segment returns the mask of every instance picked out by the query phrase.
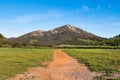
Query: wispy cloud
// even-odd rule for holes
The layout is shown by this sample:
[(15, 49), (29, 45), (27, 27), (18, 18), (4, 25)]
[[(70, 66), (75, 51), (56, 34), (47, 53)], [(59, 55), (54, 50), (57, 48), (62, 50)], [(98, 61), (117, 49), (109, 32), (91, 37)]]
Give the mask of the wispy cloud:
[(12, 19), (11, 19), (7, 21), (20, 23), (26, 22), (29, 22), (38, 20), (39, 18), (39, 16), (37, 15), (25, 15), (27, 16), (22, 16), (16, 17)]
[(101, 6), (100, 5), (96, 5), (92, 7), (91, 7), (87, 5), (82, 5), (82, 10), (85, 11), (96, 11), (101, 10)]
[(112, 26), (113, 27), (117, 26), (118, 28), (120, 26), (120, 22), (112, 22), (110, 23), (97, 24), (86, 24), (93, 28), (97, 28), (108, 27)]
[(109, 26), (109, 24), (90, 24), (89, 26), (93, 28), (101, 28), (107, 26)]
[(90, 9), (87, 5), (82, 5), (82, 10), (87, 11), (91, 10)]
[(25, 23), (35, 21), (40, 19), (44, 19), (44, 16), (41, 16), (37, 14), (29, 14), (27, 15), (15, 16), (11, 18), (0, 19), (0, 22), (5, 23)]
[(25, 23), (35, 21), (43, 20), (52, 18), (56, 18), (60, 17), (64, 15), (64, 13), (56, 10), (52, 10), (54, 11), (50, 11), (46, 13), (34, 14), (30, 14), (22, 16), (17, 16), (10, 19), (4, 19), (0, 20), (0, 21), (4, 22), (8, 22), (19, 23)]

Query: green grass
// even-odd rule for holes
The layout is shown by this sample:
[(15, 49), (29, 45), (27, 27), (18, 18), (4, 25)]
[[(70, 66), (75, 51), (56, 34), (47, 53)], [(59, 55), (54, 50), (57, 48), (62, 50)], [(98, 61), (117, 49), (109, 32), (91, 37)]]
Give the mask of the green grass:
[(91, 71), (97, 71), (97, 72), (101, 71), (105, 71), (106, 73), (106, 75), (111, 75), (114, 71), (117, 72), (115, 71), (120, 71), (120, 50), (110, 49), (65, 49), (63, 50), (71, 56), (77, 59), (79, 61), (77, 62), (84, 63), (88, 66)]
[[(49, 61), (52, 59), (53, 53), (53, 49), (33, 49), (13, 48), (0, 48), (0, 80), (3, 80), (7, 78), (23, 72), (27, 71), (28, 68), (32, 67), (41, 66), (45, 66), (41, 64), (44, 62)], [(107, 75), (111, 75), (113, 71), (120, 71), (120, 50), (114, 49), (62, 49), (71, 56), (77, 59), (79, 63), (84, 63), (88, 66), (91, 71), (105, 71)]]
[(0, 80), (5, 80), (3, 79), (16, 75), (14, 74), (22, 73), (27, 70), (27, 68), (38, 66), (43, 66), (42, 63), (48, 61), (50, 61), (52, 59), (53, 53), (53, 49), (30, 49), (14, 48), (15, 49), (11, 48), (13, 49), (9, 48), (0, 48)]

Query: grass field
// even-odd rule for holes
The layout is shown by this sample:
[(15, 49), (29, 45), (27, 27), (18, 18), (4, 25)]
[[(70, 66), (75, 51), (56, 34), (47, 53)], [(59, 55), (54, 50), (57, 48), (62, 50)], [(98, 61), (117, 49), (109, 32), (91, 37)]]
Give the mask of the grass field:
[[(52, 60), (53, 52), (54, 49), (31, 49), (15, 48), (0, 48), (0, 80), (5, 80), (3, 79), (16, 75), (14, 74), (22, 73), (28, 69), (28, 68), (32, 67), (41, 66), (45, 66), (41, 63)], [(120, 72), (120, 50), (116, 49), (63, 49), (63, 51), (64, 51), (74, 58), (76, 58), (80, 63), (84, 63), (88, 66), (91, 71), (96, 71), (98, 72), (105, 71), (107, 75), (109, 75), (113, 72), (116, 71)]]
[(0, 80), (4, 80), (5, 78), (10, 77), (16, 74), (21, 73), (22, 73), (28, 69), (26, 68), (38, 66), (43, 66), (42, 63), (48, 61), (52, 59), (53, 53), (53, 49), (27, 49), (13, 48), (15, 49), (11, 48), (13, 49), (9, 48), (0, 48)]
[(115, 72), (118, 71), (120, 72), (120, 50), (114, 49), (65, 49), (63, 50), (71, 56), (77, 59), (79, 61), (77, 62), (84, 63), (88, 66), (91, 71), (97, 71), (97, 72), (101, 71), (105, 71), (107, 75), (113, 74), (111, 73), (115, 71)]

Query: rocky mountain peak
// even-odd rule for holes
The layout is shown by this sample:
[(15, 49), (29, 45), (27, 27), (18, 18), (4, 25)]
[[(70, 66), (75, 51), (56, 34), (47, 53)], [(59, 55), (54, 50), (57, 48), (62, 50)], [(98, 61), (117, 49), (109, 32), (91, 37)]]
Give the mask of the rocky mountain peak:
[(53, 30), (57, 30), (68, 31), (74, 31), (79, 29), (75, 27), (75, 26), (67, 24), (67, 25), (62, 26), (55, 29)]
[(33, 31), (32, 34), (31, 32), (29, 36), (31, 37), (34, 36), (39, 36), (39, 37), (43, 36), (44, 31), (40, 30), (36, 30), (38, 31)]
[(64, 29), (62, 30), (69, 31), (72, 32), (70, 31), (77, 33), (81, 33), (83, 30), (72, 25), (67, 24), (68, 25), (61, 26), (63, 27), (60, 27)]
[(71, 25), (64, 25), (63, 28), (70, 30), (75, 30), (75, 27)]
[(52, 30), (46, 31), (49, 32), (52, 34), (61, 33), (66, 32), (70, 33), (68, 32), (81, 33), (83, 30), (72, 25), (66, 24), (68, 25), (64, 25), (60, 27), (56, 28)]
[(40, 30), (36, 30), (38, 31), (34, 31), (40, 33), (45, 31)]
[(60, 27), (61, 28), (67, 28), (68, 29), (75, 28), (75, 26), (67, 24)]
[(35, 37), (42, 37), (44, 32), (45, 31), (39, 30), (35, 31), (34, 31), (21, 36), (19, 37), (26, 37), (24, 38)]

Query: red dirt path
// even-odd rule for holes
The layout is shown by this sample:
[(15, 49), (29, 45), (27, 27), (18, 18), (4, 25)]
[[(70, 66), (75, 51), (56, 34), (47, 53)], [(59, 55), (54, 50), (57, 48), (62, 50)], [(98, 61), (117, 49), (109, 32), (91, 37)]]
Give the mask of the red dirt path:
[(60, 50), (55, 50), (54, 52), (54, 56), (53, 61), (49, 63), (47, 68), (38, 67), (36, 68), (31, 68), (24, 74), (19, 74), (14, 77), (15, 78), (8, 79), (11, 80), (92, 80), (93, 78), (94, 76), (95, 78), (95, 73), (90, 72), (87, 67), (88, 66), (86, 66), (83, 64), (79, 64), (76, 59), (73, 59), (73, 58), (69, 56), (65, 53)]

